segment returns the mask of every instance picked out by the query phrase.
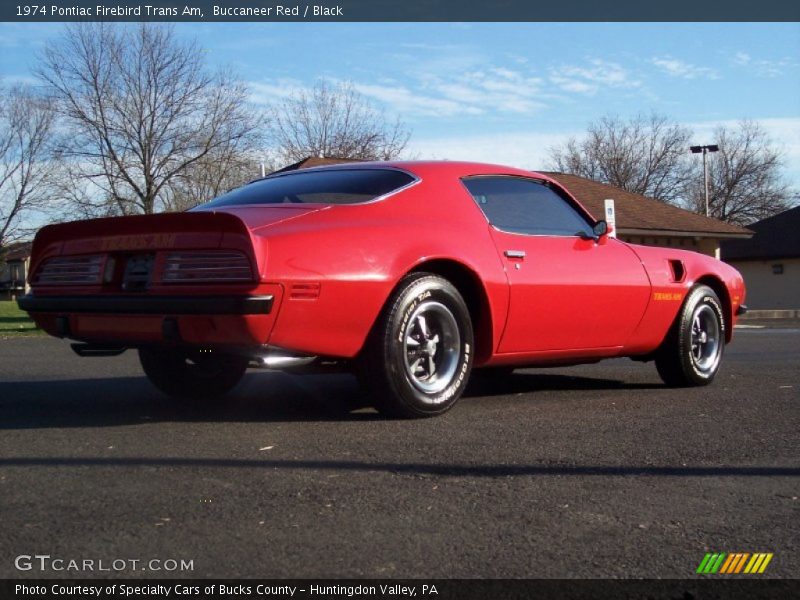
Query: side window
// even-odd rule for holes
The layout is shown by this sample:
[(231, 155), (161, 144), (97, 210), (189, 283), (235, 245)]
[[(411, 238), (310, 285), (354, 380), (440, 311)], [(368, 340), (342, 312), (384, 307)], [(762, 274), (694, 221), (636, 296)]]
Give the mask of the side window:
[(573, 236), (583, 232), (591, 234), (591, 225), (562, 197), (542, 183), (522, 178), (509, 176), (480, 176), (463, 180), (464, 184), (491, 224), (498, 229), (508, 232), (534, 235)]

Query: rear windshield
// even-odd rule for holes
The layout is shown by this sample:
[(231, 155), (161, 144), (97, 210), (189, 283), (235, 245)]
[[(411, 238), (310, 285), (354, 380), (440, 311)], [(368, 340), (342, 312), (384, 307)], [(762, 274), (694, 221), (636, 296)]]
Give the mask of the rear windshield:
[(414, 181), (412, 176), (404, 172), (391, 169), (334, 169), (315, 171), (299, 172), (262, 179), (231, 191), (205, 204), (200, 208), (210, 208), (235, 205), (262, 205), (315, 203), (330, 204), (356, 204), (370, 201), (402, 187)]

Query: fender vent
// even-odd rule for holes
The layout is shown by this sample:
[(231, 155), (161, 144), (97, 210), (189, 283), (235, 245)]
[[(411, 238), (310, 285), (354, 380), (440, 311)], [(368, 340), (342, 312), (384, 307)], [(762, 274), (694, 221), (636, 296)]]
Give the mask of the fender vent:
[(321, 284), (318, 282), (308, 282), (306, 283), (296, 283), (291, 285), (290, 292), (290, 299), (296, 299), (315, 300), (319, 298), (321, 289)]
[(675, 259), (668, 260), (672, 275), (672, 280), (675, 282), (680, 282), (684, 280), (685, 274), (685, 270), (683, 262), (679, 260)]

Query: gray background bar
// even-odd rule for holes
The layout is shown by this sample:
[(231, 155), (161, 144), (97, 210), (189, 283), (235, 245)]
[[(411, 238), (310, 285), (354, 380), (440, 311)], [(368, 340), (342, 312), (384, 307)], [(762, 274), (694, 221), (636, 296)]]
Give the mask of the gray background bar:
[[(202, 22), (223, 21), (278, 22), (301, 21), (356, 22), (519, 22), (568, 21), (621, 22), (743, 22), (800, 21), (800, 3), (795, 0), (674, 0), (667, 2), (644, 2), (640, 0), (562, 0), (556, 1), (512, 0), (318, 0), (311, 2), (256, 0), (188, 0), (184, 3), (156, 0), (134, 2), (123, 0), (35, 0), (27, 4), (19, 0), (0, 3), (0, 21), (34, 22), (97, 21), (189, 21)], [(262, 8), (261, 16), (214, 15), (214, 5), (227, 10)], [(329, 8), (329, 14), (315, 14), (314, 7)], [(183, 14), (186, 7), (198, 12)]]

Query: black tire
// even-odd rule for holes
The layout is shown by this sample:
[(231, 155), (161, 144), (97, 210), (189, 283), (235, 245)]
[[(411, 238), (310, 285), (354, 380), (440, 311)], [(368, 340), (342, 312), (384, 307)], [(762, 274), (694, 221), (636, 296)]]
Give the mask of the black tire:
[(719, 296), (709, 287), (704, 285), (697, 285), (690, 290), (678, 315), (667, 337), (656, 354), (655, 363), (659, 375), (668, 386), (678, 387), (701, 386), (711, 383), (718, 372), (724, 350), (726, 335), (726, 324)]
[(249, 360), (245, 357), (236, 355), (203, 351), (159, 348), (140, 348), (139, 353), (140, 362), (147, 377), (156, 388), (174, 398), (187, 401), (207, 402), (221, 398), (237, 385), (246, 371)]
[(359, 362), (359, 378), (373, 404), (381, 413), (391, 417), (408, 418), (430, 417), (444, 413), (452, 407), (461, 396), (468, 382), (474, 355), (473, 330), (469, 311), (459, 291), (447, 279), (428, 273), (413, 273), (403, 279), (391, 297), (369, 336)]

